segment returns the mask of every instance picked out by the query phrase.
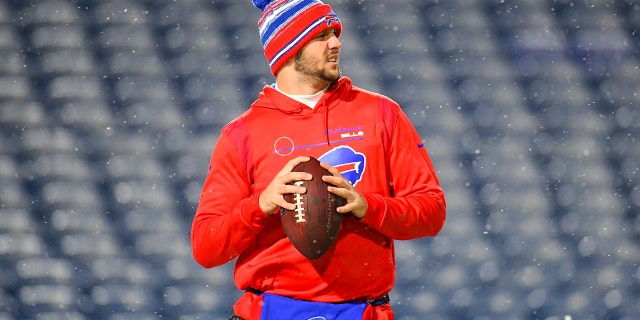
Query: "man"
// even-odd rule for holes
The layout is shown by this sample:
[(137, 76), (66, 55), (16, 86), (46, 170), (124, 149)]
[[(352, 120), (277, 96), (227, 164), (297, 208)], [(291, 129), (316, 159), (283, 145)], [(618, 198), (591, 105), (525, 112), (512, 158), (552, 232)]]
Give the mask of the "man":
[[(193, 221), (191, 238), (195, 259), (206, 268), (221, 265), (237, 258), (234, 277), (236, 286), (245, 292), (234, 306), (234, 319), (303, 319), (394, 319), (387, 294), (393, 289), (395, 275), (394, 240), (435, 236), (443, 226), (445, 218), (445, 199), (423, 142), (397, 103), (384, 96), (355, 87), (349, 78), (341, 76), (339, 65), (341, 22), (330, 6), (317, 0), (289, 0), (255, 1), (254, 5), (263, 11), (258, 25), (267, 60), (276, 79), (275, 84), (265, 87), (250, 109), (224, 127), (214, 149), (197, 211)], [(334, 186), (327, 190), (344, 198), (348, 203), (336, 210), (345, 216), (333, 249), (317, 259), (309, 260), (297, 251), (283, 231), (279, 213), (281, 208), (295, 210), (295, 205), (284, 200), (284, 194), (305, 192), (304, 188), (287, 183), (311, 179), (310, 173), (291, 171), (296, 164), (309, 160), (309, 156), (317, 157), (332, 174), (322, 179)]]

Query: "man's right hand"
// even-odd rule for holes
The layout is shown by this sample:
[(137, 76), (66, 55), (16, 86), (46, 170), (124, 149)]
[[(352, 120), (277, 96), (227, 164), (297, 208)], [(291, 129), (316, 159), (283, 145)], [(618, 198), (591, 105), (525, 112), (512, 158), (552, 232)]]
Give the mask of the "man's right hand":
[(311, 180), (313, 175), (303, 172), (292, 172), (293, 168), (298, 164), (310, 160), (310, 158), (306, 156), (299, 156), (287, 162), (287, 163), (276, 175), (266, 188), (261, 192), (259, 199), (259, 205), (263, 212), (267, 214), (272, 214), (282, 207), (288, 210), (295, 210), (295, 205), (284, 200), (283, 194), (290, 194), (294, 193), (303, 194), (307, 191), (305, 187), (288, 184), (295, 181), (307, 180)]

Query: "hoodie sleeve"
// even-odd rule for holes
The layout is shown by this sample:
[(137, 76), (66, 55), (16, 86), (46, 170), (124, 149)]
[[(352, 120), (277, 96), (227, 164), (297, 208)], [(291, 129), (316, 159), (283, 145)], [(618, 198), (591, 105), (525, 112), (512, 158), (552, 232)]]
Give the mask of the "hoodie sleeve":
[(394, 239), (405, 240), (428, 236), (435, 236), (443, 226), (446, 214), (446, 206), (444, 194), (438, 180), (433, 166), (423, 142), (410, 121), (397, 104), (383, 96), (380, 101), (381, 127), (385, 149), (385, 159), (387, 167), (387, 177), (392, 190), (392, 195), (388, 197), (378, 194), (364, 194), (369, 208), (362, 221), (388, 237)]
[(259, 207), (257, 195), (252, 195), (250, 181), (247, 171), (246, 160), (241, 160), (249, 155), (240, 155), (229, 134), (229, 130), (223, 130), (212, 153), (207, 176), (204, 182), (198, 207), (192, 224), (191, 235), (191, 243), (195, 260), (203, 266), (208, 268), (221, 265), (235, 258), (254, 241), (256, 235), (266, 222), (269, 217)]

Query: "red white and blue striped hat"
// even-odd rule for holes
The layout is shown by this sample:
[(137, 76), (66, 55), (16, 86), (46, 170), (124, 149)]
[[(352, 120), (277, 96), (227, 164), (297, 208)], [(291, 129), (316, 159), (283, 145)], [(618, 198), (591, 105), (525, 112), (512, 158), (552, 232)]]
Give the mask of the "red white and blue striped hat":
[(317, 0), (252, 0), (255, 6), (262, 11), (258, 24), (259, 31), (265, 55), (273, 75), (290, 59), (298, 53), (300, 49), (314, 37), (326, 29), (335, 28), (338, 37), (342, 29), (341, 22), (329, 5)]

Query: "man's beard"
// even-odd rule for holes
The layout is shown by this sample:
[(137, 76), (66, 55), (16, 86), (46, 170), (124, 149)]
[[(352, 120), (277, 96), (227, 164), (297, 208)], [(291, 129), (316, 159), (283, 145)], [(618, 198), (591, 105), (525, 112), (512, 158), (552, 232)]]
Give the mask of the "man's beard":
[(335, 81), (339, 79), (341, 74), (339, 66), (336, 73), (332, 72), (328, 72), (324, 69), (315, 69), (310, 66), (315, 65), (318, 60), (312, 59), (305, 55), (301, 51), (294, 57), (295, 65), (295, 70), (306, 78), (309, 79), (318, 79), (330, 83)]

